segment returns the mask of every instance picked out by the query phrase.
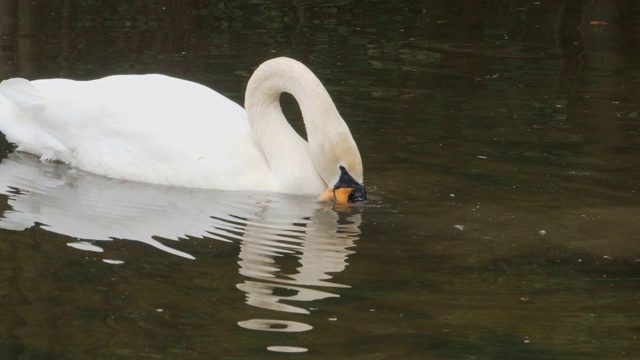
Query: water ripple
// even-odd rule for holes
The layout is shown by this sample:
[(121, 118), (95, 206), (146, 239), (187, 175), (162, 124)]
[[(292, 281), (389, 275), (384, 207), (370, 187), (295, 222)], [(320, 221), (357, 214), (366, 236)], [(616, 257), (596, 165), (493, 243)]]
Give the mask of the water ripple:
[[(350, 287), (333, 281), (333, 276), (345, 270), (347, 261), (360, 235), (361, 216), (356, 207), (338, 209), (329, 204), (319, 203), (308, 197), (261, 193), (202, 190), (150, 185), (107, 178), (86, 173), (61, 164), (43, 163), (31, 155), (12, 153), (0, 163), (0, 194), (7, 196), (9, 209), (0, 214), (0, 229), (23, 230), (34, 226), (73, 238), (68, 246), (102, 256), (106, 265), (119, 266), (124, 262), (109, 255), (109, 246), (98, 242), (120, 240), (143, 242), (168, 253), (194, 260), (193, 255), (173, 247), (171, 243), (190, 238), (211, 239), (238, 243), (238, 271), (245, 279), (235, 287), (245, 293), (245, 304), (277, 313), (308, 315), (314, 301), (340, 296), (329, 289)], [(300, 322), (278, 320), (251, 319), (239, 321), (238, 325), (246, 329), (267, 331), (296, 332), (312, 330), (313, 326)], [(272, 351), (287, 352), (274, 344)], [(305, 348), (291, 347), (290, 351), (300, 351)]]

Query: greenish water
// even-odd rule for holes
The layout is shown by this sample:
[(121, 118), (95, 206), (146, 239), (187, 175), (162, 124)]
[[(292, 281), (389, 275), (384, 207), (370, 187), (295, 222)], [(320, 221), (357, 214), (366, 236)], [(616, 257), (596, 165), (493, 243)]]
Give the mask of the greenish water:
[[(639, 50), (637, 42), (640, 8), (632, 1), (395, 1), (338, 1), (331, 3), (256, 0), (236, 2), (173, 1), (161, 2), (3, 2), (0, 6), (0, 77), (90, 79), (114, 73), (162, 72), (206, 84), (242, 104), (247, 77), (262, 60), (285, 54), (306, 63), (323, 81), (349, 125), (363, 157), (370, 201), (351, 209), (337, 208), (290, 196), (175, 189), (116, 181), (74, 171), (61, 164), (43, 164), (31, 156), (11, 153), (11, 145), (0, 141), (0, 357), (11, 359), (213, 358), (500, 359), (637, 359), (640, 355), (640, 219)], [(287, 99), (285, 109), (296, 118), (295, 103)]]

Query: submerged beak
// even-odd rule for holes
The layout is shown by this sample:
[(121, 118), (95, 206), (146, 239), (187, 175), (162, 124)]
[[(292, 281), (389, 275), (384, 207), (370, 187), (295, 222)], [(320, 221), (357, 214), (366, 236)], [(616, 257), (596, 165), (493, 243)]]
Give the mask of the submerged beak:
[(364, 185), (359, 185), (354, 188), (350, 187), (328, 188), (318, 199), (321, 201), (334, 201), (340, 204), (352, 203), (366, 200), (367, 198), (366, 191)]
[(344, 166), (340, 166), (340, 176), (337, 182), (334, 184), (333, 189), (329, 188), (325, 193), (333, 190), (333, 196), (332, 200), (334, 200), (338, 203), (352, 203), (366, 200), (367, 198), (364, 182), (361, 183), (355, 180), (349, 173)]
[(367, 200), (367, 196), (366, 191), (364, 184), (360, 185), (359, 183), (356, 188), (354, 188), (352, 193), (349, 197), (349, 202), (358, 202), (362, 201)]
[(367, 197), (364, 182), (360, 183), (353, 178), (348, 172), (344, 166), (339, 167), (341, 173), (339, 178), (332, 188), (328, 188), (324, 193), (319, 196), (318, 200), (323, 201), (334, 201), (341, 204), (352, 203), (367, 200)]

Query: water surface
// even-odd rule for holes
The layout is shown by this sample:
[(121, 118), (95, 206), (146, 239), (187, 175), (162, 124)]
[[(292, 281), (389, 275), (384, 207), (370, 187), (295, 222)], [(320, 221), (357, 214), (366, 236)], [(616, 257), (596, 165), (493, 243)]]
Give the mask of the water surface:
[[(320, 5), (305, 1), (199, 2), (51, 2), (36, 5), (7, 1), (0, 6), (0, 76), (88, 78), (115, 73), (161, 72), (204, 83), (241, 104), (248, 76), (261, 61), (276, 56), (291, 56), (307, 64), (323, 81), (349, 125), (363, 157), (371, 200), (357, 207), (339, 208), (304, 197), (170, 188), (130, 183), (86, 174), (61, 164), (42, 164), (32, 156), (12, 153), (10, 144), (1, 141), (0, 188), (0, 354), (7, 358), (254, 358), (258, 357), (480, 359), (638, 359), (640, 246), (638, 86), (638, 5), (633, 1), (588, 1), (416, 2), (339, 1)], [(285, 98), (285, 111), (296, 119), (295, 102)]]

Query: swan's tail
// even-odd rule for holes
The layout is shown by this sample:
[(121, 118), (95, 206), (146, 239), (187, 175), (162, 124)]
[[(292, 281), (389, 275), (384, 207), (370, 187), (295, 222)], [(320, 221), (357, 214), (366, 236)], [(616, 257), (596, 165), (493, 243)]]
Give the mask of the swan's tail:
[(34, 106), (45, 102), (48, 99), (36, 89), (31, 82), (22, 78), (14, 78), (5, 80), (0, 83), (0, 130), (6, 137), (7, 141), (17, 145), (17, 150), (31, 153), (40, 156), (42, 160), (56, 159), (59, 152), (63, 147), (59, 142), (43, 129), (42, 124), (39, 124), (32, 116)]
[(14, 78), (5, 80), (0, 83), (0, 95), (12, 102), (22, 110), (24, 111), (32, 106), (42, 102), (46, 100), (46, 97), (39, 92), (28, 80), (21, 78)]

